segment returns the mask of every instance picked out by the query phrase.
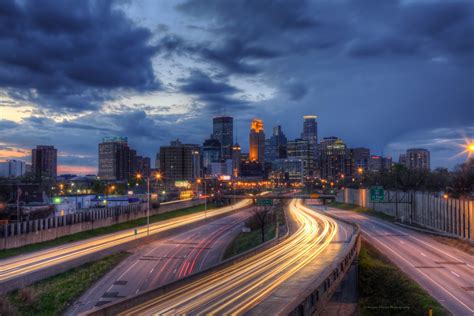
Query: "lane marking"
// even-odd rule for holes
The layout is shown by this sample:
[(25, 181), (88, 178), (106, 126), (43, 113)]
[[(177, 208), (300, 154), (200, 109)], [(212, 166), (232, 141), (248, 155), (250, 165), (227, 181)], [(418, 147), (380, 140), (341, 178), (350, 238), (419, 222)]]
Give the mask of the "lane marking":
[(450, 271), (452, 274), (459, 278), (460, 278), (460, 275), (453, 271)]
[[(439, 283), (436, 281), (426, 273), (425, 273), (421, 270), (414, 270), (417, 271), (423, 275), (430, 280), (446, 293), (468, 310), (469, 312), (473, 313), (474, 311), (472, 308), (462, 301), (452, 293)], [(378, 240), (373, 238), (366, 232), (364, 232), (371, 241), (377, 243), (387, 249), (393, 253), (401, 259), (407, 264), (412, 267), (416, 269), (414, 265), (400, 254), (392, 249), (390, 246), (383, 243)]]

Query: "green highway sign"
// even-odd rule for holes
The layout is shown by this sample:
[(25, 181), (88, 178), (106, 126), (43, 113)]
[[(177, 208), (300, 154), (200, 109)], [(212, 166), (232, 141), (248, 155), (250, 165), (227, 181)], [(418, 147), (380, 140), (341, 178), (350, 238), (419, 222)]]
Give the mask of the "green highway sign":
[(381, 186), (374, 186), (370, 187), (370, 198), (371, 202), (383, 202), (384, 200), (384, 188)]
[(257, 199), (256, 201), (256, 205), (259, 206), (272, 206), (273, 204), (273, 200), (271, 199)]

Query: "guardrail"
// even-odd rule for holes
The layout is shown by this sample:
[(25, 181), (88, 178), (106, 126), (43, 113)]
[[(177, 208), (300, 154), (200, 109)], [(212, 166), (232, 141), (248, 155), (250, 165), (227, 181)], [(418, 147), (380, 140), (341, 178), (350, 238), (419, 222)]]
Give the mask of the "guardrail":
[(354, 226), (355, 230), (350, 241), (351, 246), (347, 248), (346, 253), (342, 255), (342, 259), (334, 263), (317, 279), (320, 281), (303, 290), (295, 299), (292, 304), (289, 305), (280, 313), (294, 316), (315, 315), (321, 315), (324, 309), (343, 279), (345, 275), (358, 255), (360, 248), (361, 239), (360, 234), (360, 227), (354, 223), (337, 218), (325, 212), (325, 215)]

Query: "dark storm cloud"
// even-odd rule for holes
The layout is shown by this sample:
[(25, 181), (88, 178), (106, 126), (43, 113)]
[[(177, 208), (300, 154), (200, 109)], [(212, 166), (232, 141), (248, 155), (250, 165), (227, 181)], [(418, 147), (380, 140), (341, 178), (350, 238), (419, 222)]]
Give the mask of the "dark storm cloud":
[(148, 29), (134, 25), (123, 13), (114, 7), (113, 1), (20, 1), (6, 0), (0, 2), (0, 87), (6, 88), (15, 98), (35, 102), (47, 108), (65, 112), (97, 109), (104, 100), (110, 99), (116, 89), (140, 91), (156, 90), (160, 84), (153, 74), (151, 59), (158, 49), (149, 44), (152, 34)]
[(197, 99), (206, 105), (208, 110), (212, 112), (225, 108), (232, 108), (233, 111), (240, 111), (248, 109), (252, 107), (249, 103), (244, 100), (238, 99), (233, 95), (242, 91), (222, 81), (225, 78), (219, 78), (215, 79), (210, 77), (202, 71), (195, 70), (190, 73), (189, 76), (180, 80), (181, 84), (179, 87), (180, 92), (198, 97)]
[[(474, 3), (469, 1), (437, 1), (403, 4), (399, 1), (388, 1), (384, 5), (370, 0), (366, 1), (354, 1), (353, 6), (356, 10), (355, 17), (366, 22), (354, 27), (357, 33), (349, 46), (349, 54), (358, 57), (366, 57), (396, 55), (409, 55), (432, 56), (436, 54), (453, 54), (457, 57), (471, 57), (474, 52), (474, 41), (467, 39), (474, 38)], [(370, 30), (367, 26), (371, 26)]]

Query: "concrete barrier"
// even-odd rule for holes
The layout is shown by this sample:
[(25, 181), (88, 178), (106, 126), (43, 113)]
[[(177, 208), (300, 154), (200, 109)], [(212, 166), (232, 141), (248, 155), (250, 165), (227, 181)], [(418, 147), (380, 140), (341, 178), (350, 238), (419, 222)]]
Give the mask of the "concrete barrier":
[(360, 228), (355, 224), (335, 217), (329, 214), (325, 213), (326, 216), (332, 217), (338, 221), (341, 221), (356, 227), (355, 231), (351, 238), (350, 245), (342, 256), (341, 260), (333, 262), (329, 268), (317, 278), (316, 282), (307, 288), (302, 290), (295, 298), (291, 304), (287, 305), (285, 309), (280, 313), (283, 315), (301, 316), (308, 315), (321, 315), (334, 293), (344, 278), (345, 275), (349, 270), (353, 262), (357, 257), (360, 250), (361, 237), (360, 236)]
[[(31, 244), (39, 243), (56, 239), (64, 236), (126, 222), (146, 217), (147, 216), (146, 203), (121, 207), (107, 208), (89, 210), (85, 212), (58, 217), (35, 220), (26, 222), (3, 225), (0, 241), (0, 251), (8, 249), (16, 248)], [(162, 203), (159, 208), (149, 210), (151, 216), (197, 205), (203, 204), (203, 200), (187, 200), (168, 203)]]

